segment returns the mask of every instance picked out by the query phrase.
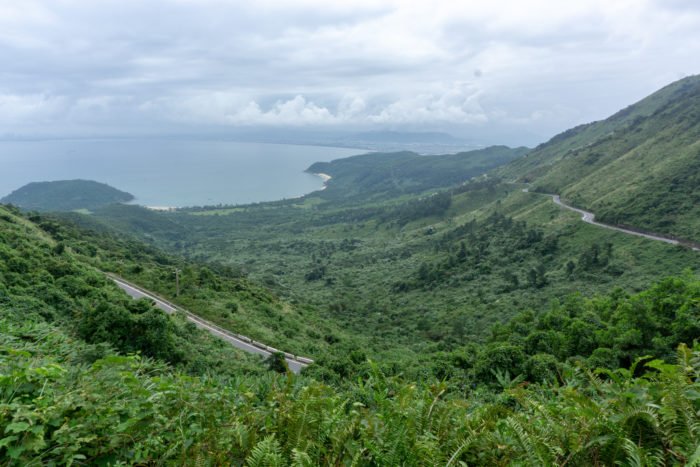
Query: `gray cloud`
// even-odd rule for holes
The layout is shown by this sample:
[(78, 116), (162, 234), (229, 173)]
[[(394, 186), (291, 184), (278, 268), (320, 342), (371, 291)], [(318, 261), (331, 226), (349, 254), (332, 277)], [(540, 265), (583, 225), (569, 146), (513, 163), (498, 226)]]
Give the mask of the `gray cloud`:
[(490, 142), (507, 135), (510, 143), (532, 143), (575, 124), (602, 118), (680, 76), (698, 72), (697, 58), (700, 52), (700, 9), (693, 0), (640, 0), (557, 2), (551, 0), (474, 2), (393, 0), (356, 2), (302, 1), (138, 0), (23, 0), (0, 0), (0, 134), (101, 134), (180, 131), (193, 132), (251, 127), (376, 128), (445, 130)]

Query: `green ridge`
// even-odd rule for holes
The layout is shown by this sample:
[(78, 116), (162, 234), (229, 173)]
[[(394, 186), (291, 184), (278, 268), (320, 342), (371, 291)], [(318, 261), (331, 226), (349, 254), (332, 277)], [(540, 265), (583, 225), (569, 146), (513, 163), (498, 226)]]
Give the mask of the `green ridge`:
[(94, 181), (82, 180), (65, 180), (63, 181), (39, 182), (29, 183), (1, 199), (0, 202), (7, 204), (12, 204), (27, 210), (48, 211), (69, 211), (85, 209), (90, 210), (103, 206), (111, 204), (128, 202), (134, 199), (133, 195), (116, 189), (108, 185)]
[(497, 171), (505, 177), (531, 182), (535, 189), (560, 194), (572, 203), (595, 212), (601, 221), (617, 224), (622, 224), (700, 242), (700, 77), (692, 76), (674, 83), (605, 120), (578, 127), (558, 135), (520, 159)]

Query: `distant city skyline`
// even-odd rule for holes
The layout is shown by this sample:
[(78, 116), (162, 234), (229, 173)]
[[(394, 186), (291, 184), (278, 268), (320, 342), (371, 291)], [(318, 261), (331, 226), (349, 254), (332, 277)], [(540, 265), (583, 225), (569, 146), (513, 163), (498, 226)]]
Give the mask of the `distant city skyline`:
[(634, 0), (561, 2), (498, 0), (490, 2), (418, 1), (262, 1), (186, 0), (22, 1), (0, 0), (0, 137), (190, 135), (257, 135), (262, 139), (288, 134), (299, 138), (370, 131), (443, 132), (480, 144), (534, 145), (572, 126), (606, 117), (677, 79), (700, 72), (700, 3), (688, 0)]

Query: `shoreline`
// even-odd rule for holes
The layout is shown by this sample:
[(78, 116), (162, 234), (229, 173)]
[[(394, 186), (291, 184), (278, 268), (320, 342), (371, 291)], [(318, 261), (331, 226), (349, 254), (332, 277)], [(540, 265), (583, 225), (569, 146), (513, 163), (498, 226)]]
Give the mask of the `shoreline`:
[(174, 211), (178, 209), (177, 207), (167, 206), (142, 206), (145, 208), (154, 211), (170, 212)]
[(322, 190), (325, 190), (327, 187), (327, 183), (333, 178), (329, 175), (324, 173), (313, 173), (311, 174), (321, 178), (323, 182), (323, 187), (318, 191)]
[[(140, 206), (149, 210), (159, 212), (174, 212), (180, 210), (185, 210), (195, 208), (200, 208), (206, 206), (160, 206), (156, 205), (150, 206), (138, 204), (138, 200), (137, 198), (125, 204)], [(323, 186), (319, 189), (314, 191), (321, 191), (327, 189), (327, 184), (333, 177), (324, 173), (318, 173), (308, 172), (309, 174), (321, 178), (323, 182)], [(222, 208), (220, 209), (245, 206), (251, 204), (259, 204), (257, 203), (243, 203), (243, 204), (212, 206), (212, 208), (217, 209)], [(295, 197), (288, 198), (284, 198), (280, 200), (266, 201), (260, 202), (260, 203), (299, 199), (313, 192), (313, 191)]]

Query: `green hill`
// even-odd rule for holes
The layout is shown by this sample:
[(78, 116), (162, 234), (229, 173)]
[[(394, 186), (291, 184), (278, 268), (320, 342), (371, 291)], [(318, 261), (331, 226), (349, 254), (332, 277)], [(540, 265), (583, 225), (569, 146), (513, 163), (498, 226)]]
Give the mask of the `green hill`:
[(17, 206), (27, 210), (46, 211), (69, 211), (81, 209), (86, 209), (90, 210), (111, 204), (129, 202), (135, 198), (129, 193), (121, 191), (102, 183), (86, 180), (64, 180), (62, 181), (40, 182), (32, 182), (22, 187), (1, 199), (0, 202)]
[(327, 189), (320, 195), (325, 198), (341, 198), (345, 200), (358, 196), (366, 200), (370, 194), (399, 195), (446, 187), (464, 182), (487, 171), (518, 158), (527, 152), (527, 147), (511, 148), (504, 146), (493, 146), (488, 148), (448, 155), (423, 156), (410, 152), (386, 153), (373, 153), (345, 158), (332, 161), (315, 163), (306, 170), (312, 173), (322, 173), (334, 177), (327, 183)]
[(558, 135), (498, 172), (506, 177), (531, 182), (536, 190), (557, 193), (574, 204), (591, 210), (604, 222), (627, 225), (643, 229), (700, 241), (700, 76), (692, 76), (676, 82), (605, 120), (577, 127)]
[(258, 371), (255, 360), (189, 325), (178, 316), (167, 316), (148, 301), (134, 301), (115, 286), (95, 265), (108, 269), (111, 255), (123, 258), (119, 264), (152, 272), (158, 264), (166, 268), (167, 257), (156, 254), (146, 247), (112, 243), (110, 253), (100, 248), (99, 242), (87, 241), (90, 237), (83, 231), (71, 230), (46, 218), (33, 215), (28, 219), (12, 208), (0, 206), (0, 317), (23, 323), (48, 323), (74, 338), (96, 346), (89, 354), (74, 357), (86, 363), (110, 352), (134, 353), (164, 361), (184, 371), (199, 374), (215, 371), (225, 374)]

